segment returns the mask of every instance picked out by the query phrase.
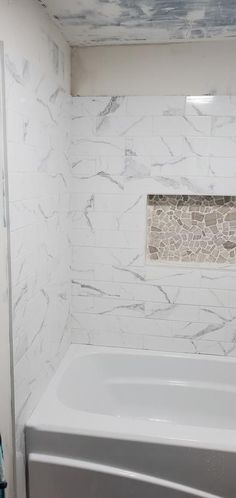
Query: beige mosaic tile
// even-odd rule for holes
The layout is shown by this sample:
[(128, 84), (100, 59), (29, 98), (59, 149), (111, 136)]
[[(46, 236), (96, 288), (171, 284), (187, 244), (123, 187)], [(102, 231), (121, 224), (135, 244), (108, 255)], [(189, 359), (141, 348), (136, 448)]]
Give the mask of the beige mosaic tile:
[(147, 260), (152, 261), (197, 262), (204, 263), (208, 262), (215, 263), (236, 263), (236, 197), (228, 196), (226, 197), (222, 196), (154, 195), (148, 195), (147, 206)]

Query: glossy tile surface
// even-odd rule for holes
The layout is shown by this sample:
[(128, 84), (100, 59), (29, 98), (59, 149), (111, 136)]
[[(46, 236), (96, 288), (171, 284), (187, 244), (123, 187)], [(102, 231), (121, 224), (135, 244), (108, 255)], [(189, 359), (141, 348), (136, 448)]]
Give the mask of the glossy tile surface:
[(71, 201), (72, 223), (71, 241), (72, 249), (72, 341), (84, 343), (185, 352), (226, 355), (234, 355), (236, 351), (236, 265), (178, 264), (174, 263), (149, 265), (146, 261), (146, 203), (148, 194), (163, 195), (203, 195), (234, 196), (236, 187), (236, 151), (235, 147), (236, 133), (235, 97), (190, 96), (186, 97), (115, 97), (73, 98), (72, 121), (72, 144), (70, 157), (73, 175)]
[(7, 144), (9, 183), (11, 244), (13, 344), (14, 348), (16, 432), (17, 444), (17, 488), (19, 498), (24, 498), (25, 493), (24, 472), (24, 425), (52, 376), (70, 341), (69, 320), (70, 289), (69, 270), (68, 220), (69, 202), (68, 195), (70, 170), (67, 159), (70, 138), (69, 79), (70, 56), (68, 47), (58, 31), (38, 4), (28, 0), (7, 1), (3, 0), (0, 7), (0, 38), (4, 41), (5, 56)]

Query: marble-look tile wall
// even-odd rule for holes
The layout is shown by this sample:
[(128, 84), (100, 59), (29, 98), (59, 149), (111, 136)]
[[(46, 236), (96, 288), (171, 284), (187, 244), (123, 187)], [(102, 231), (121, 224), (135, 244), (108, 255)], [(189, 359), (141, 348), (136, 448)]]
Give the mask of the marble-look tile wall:
[(70, 141), (70, 49), (57, 29), (49, 19), (38, 2), (30, 0), (2, 0), (0, 8), (0, 38), (4, 41), (5, 63), (7, 126), (7, 144), (9, 179), (11, 250), (13, 335), (14, 349), (16, 437), (17, 449), (17, 488), (19, 498), (24, 498), (24, 444), (23, 427), (70, 342), (69, 315), (70, 297), (69, 268), (70, 250), (68, 240), (69, 183), (70, 169), (68, 162), (68, 152)]
[(4, 455), (6, 479), (8, 483), (8, 494), (7, 498), (13, 498), (14, 488), (13, 463), (14, 453), (12, 436), (13, 430), (12, 397), (11, 386), (11, 340), (9, 331), (10, 327), (9, 320), (9, 310), (10, 306), (9, 297), (9, 251), (8, 249), (9, 227), (7, 181), (6, 147), (5, 132), (5, 113), (4, 90), (3, 61), (3, 48), (0, 42), (0, 207), (0, 302), (0, 371), (1, 387), (0, 410), (0, 432), (2, 436)]
[(73, 175), (71, 205), (72, 215), (72, 325), (74, 342), (196, 353), (227, 355), (236, 355), (236, 269), (234, 265), (223, 267), (172, 264), (148, 265), (145, 258), (146, 234), (146, 202), (148, 194), (223, 195), (235, 195), (236, 183), (236, 97), (153, 97), (73, 98), (71, 165)]

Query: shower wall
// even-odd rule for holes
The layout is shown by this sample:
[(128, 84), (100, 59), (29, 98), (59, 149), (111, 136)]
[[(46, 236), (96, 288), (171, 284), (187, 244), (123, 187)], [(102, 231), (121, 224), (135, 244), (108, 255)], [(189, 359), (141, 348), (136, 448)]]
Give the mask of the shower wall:
[[(73, 176), (71, 205), (72, 215), (72, 289), (73, 341), (82, 343), (220, 355), (236, 355), (236, 268), (234, 263), (227, 266), (212, 263), (201, 265), (198, 258), (190, 264), (159, 263), (155, 259), (151, 265), (146, 256), (147, 194), (187, 195), (220, 196), (235, 195), (236, 179), (236, 97), (205, 96), (195, 97), (78, 97), (73, 98), (71, 163)], [(234, 231), (232, 244), (225, 244), (228, 249), (236, 244)], [(232, 220), (232, 230), (236, 231), (235, 220)]]
[(25, 493), (24, 472), (24, 445), (23, 426), (38, 400), (70, 342), (69, 315), (70, 294), (69, 273), (70, 251), (68, 241), (69, 178), (68, 151), (70, 136), (70, 49), (53, 23), (49, 19), (38, 2), (30, 0), (2, 0), (0, 8), (0, 35), (5, 47), (7, 130), (11, 239), (11, 248), (13, 337), (14, 349), (16, 427), (17, 435), (17, 488), (19, 498), (23, 498)]
[(7, 204), (8, 200), (7, 193), (6, 147), (5, 132), (5, 114), (4, 91), (3, 47), (0, 42), (0, 376), (1, 380), (0, 385), (0, 432), (2, 439), (4, 452), (5, 470), (5, 477), (8, 483), (8, 498), (13, 498), (14, 492), (13, 459), (14, 459), (13, 428), (12, 400), (13, 394), (11, 391), (12, 384), (11, 371), (11, 346), (10, 329), (9, 310), (10, 306), (9, 291), (9, 263), (8, 252), (9, 224)]
[(188, 352), (235, 355), (236, 339), (236, 268), (206, 268), (147, 264), (145, 256), (146, 226), (146, 199), (148, 194), (235, 195), (236, 123), (236, 99), (216, 97), (204, 110), (187, 102), (185, 97), (159, 98), (123, 97), (73, 98), (73, 106), (70, 97), (70, 49), (37, 0), (2, 0), (0, 8), (0, 35), (5, 47), (7, 130), (7, 144), (10, 206), (13, 338), (14, 353), (17, 462), (17, 498), (25, 497), (24, 438), (24, 425), (44, 390), (71, 340), (70, 310), (72, 310), (73, 342)]

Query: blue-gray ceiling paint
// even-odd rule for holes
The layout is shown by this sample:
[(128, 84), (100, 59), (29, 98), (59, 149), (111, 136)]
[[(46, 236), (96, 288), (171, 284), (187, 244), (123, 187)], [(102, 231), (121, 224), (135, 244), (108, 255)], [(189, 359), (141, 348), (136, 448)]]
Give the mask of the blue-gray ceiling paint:
[(94, 45), (136, 43), (157, 43), (203, 39), (222, 39), (236, 36), (236, 0), (115, 0), (38, 0), (44, 3), (50, 14), (60, 26), (67, 40), (73, 45)]

